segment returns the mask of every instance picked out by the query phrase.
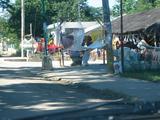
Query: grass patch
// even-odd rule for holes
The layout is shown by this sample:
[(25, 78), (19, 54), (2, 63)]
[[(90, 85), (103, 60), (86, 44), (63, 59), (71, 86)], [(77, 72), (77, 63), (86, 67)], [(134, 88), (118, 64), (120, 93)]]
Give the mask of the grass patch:
[(126, 77), (139, 79), (155, 82), (160, 82), (160, 70), (151, 70), (153, 71), (149, 70), (151, 71), (138, 71), (132, 72), (134, 71), (130, 72), (126, 72), (122, 74), (121, 75), (121, 76)]

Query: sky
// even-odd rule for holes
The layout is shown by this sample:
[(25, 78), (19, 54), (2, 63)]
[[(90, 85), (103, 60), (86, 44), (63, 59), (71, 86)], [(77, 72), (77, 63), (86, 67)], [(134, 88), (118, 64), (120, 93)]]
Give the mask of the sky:
[[(101, 7), (102, 5), (102, 0), (88, 0), (88, 4), (91, 6), (96, 7)], [(112, 7), (116, 2), (116, 0), (109, 0), (109, 4), (111, 8), (112, 8)]]

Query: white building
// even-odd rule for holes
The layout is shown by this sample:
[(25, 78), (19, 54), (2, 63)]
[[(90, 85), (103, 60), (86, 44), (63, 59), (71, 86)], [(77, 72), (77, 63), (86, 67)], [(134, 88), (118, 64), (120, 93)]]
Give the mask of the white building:
[(73, 29), (80, 28), (84, 30), (84, 34), (88, 34), (92, 31), (97, 29), (101, 27), (101, 26), (98, 22), (94, 21), (90, 22), (63, 22), (60, 26), (59, 24), (61, 23), (58, 23), (52, 24), (47, 27), (48, 31), (48, 33), (54, 35), (56, 41), (55, 42), (56, 45), (59, 45), (60, 43), (60, 32), (65, 33), (67, 29)]

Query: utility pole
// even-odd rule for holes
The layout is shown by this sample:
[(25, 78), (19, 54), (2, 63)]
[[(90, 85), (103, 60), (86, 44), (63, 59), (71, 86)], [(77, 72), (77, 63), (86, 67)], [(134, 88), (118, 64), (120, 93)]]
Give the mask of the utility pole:
[(120, 0), (120, 9), (121, 23), (121, 34), (120, 38), (121, 44), (121, 60), (122, 72), (124, 72), (124, 50), (123, 37), (123, 0)]
[(114, 72), (113, 65), (113, 57), (112, 42), (112, 30), (110, 18), (110, 14), (109, 1), (107, 0), (102, 0), (103, 10), (104, 22), (105, 36), (105, 41), (107, 52), (107, 60), (108, 72), (112, 73)]
[(25, 20), (24, 7), (24, 0), (21, 0), (21, 57), (24, 57), (24, 48), (23, 47), (24, 41), (25, 27)]

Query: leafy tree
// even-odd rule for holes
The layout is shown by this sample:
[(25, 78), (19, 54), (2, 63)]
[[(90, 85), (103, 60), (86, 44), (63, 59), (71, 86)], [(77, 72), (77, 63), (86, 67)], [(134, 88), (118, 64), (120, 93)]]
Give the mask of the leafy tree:
[[(80, 12), (81, 20), (90, 21), (96, 18), (98, 16), (95, 16), (92, 11), (96, 11), (98, 12), (93, 12), (96, 13), (99, 15), (98, 10), (96, 8), (92, 8), (87, 5), (86, 0), (80, 0), (80, 3), (79, 0), (45, 0), (45, 4), (46, 8), (45, 7), (46, 12), (45, 16), (48, 24), (53, 23), (60, 21), (77, 21), (78, 19), (78, 4), (80, 8)], [(32, 23), (33, 27), (33, 31), (35, 35), (36, 36), (42, 34), (43, 30), (42, 24), (43, 24), (42, 8), (41, 0), (35, 0), (37, 1), (31, 0), (25, 0), (25, 27), (26, 25), (25, 29), (26, 33), (29, 33), (29, 24)], [(10, 26), (13, 28), (15, 28), (15, 32), (20, 36), (20, 20), (21, 15), (20, 4), (20, 0), (16, 0), (16, 2), (14, 6), (10, 12), (11, 16), (9, 20), (10, 20)]]
[(140, 12), (151, 9), (152, 7), (153, 9), (154, 4), (153, 6), (154, 3), (150, 0), (138, 0), (136, 6), (136, 10), (134, 11), (139, 12)]
[[(127, 14), (135, 13), (138, 12), (142, 12), (142, 11), (151, 9), (156, 7), (160, 7), (160, 0), (124, 0), (123, 3), (123, 12)], [(116, 5), (113, 6), (112, 13), (113, 16), (119, 16), (120, 14), (120, 0), (115, 1), (117, 2)]]
[(111, 12), (112, 16), (116, 16), (115, 17), (120, 15), (120, 4), (117, 2), (113, 7)]
[(160, 7), (160, 0), (157, 0), (155, 1), (156, 7)]
[(7, 23), (5, 19), (0, 17), (0, 35), (3, 36), (4, 36), (5, 32), (4, 33), (5, 29)]
[[(46, 9), (45, 16), (46, 20), (48, 24), (55, 23), (61, 21), (77, 21), (78, 19), (78, 5), (80, 9), (80, 19), (83, 21), (100, 20), (100, 19), (102, 15), (102, 10), (88, 6), (86, 2), (88, 0), (45, 0), (45, 11)], [(25, 34), (29, 34), (30, 32), (30, 23), (32, 23), (33, 30), (32, 28), (33, 34), (35, 36), (39, 36), (43, 34), (43, 27), (44, 17), (42, 14), (42, 4), (41, 0), (25, 0)], [(16, 38), (20, 38), (21, 29), (21, 2), (20, 0), (16, 0), (15, 3), (11, 3), (10, 0), (0, 0), (0, 6), (4, 8), (9, 13), (7, 21), (8, 25), (7, 24), (8, 31), (7, 29), (8, 34), (13, 34), (10, 36), (14, 36), (15, 39), (12, 41), (17, 40), (19, 40), (15, 43), (19, 43), (20, 41), (21, 40)]]
[(146, 0), (144, 1), (150, 3), (152, 7), (155, 7), (156, 6), (155, 2), (157, 1), (155, 0)]
[[(131, 13), (135, 11), (136, 7), (137, 1), (133, 0), (124, 0), (123, 3), (123, 12), (126, 13)], [(116, 0), (116, 4), (113, 6), (112, 13), (113, 16), (119, 16), (120, 14), (120, 0)]]
[(9, 27), (7, 19), (0, 17), (0, 39), (4, 39), (2, 40), (5, 41), (9, 43), (17, 45), (16, 46), (17, 48), (19, 43), (17, 41), (17, 37), (15, 33), (12, 31), (14, 30)]
[(9, 7), (10, 5), (9, 6), (10, 0), (0, 0), (0, 7), (4, 9)]
[(4, 12), (7, 8), (7, 11), (10, 11), (13, 7), (12, 2), (11, 4), (10, 0), (0, 0), (0, 8), (3, 9)]
[(17, 37), (16, 33), (15, 33), (13, 28), (10, 27), (8, 19), (10, 16), (6, 11), (7, 9), (7, 11), (11, 11), (13, 9), (12, 2), (11, 4), (10, 0), (0, 0), (0, 6), (3, 10), (4, 15), (3, 13), (2, 16), (0, 18), (0, 39), (2, 39), (2, 40), (7, 42), (11, 44), (15, 44), (16, 47), (19, 47), (19, 42), (17, 41)]

